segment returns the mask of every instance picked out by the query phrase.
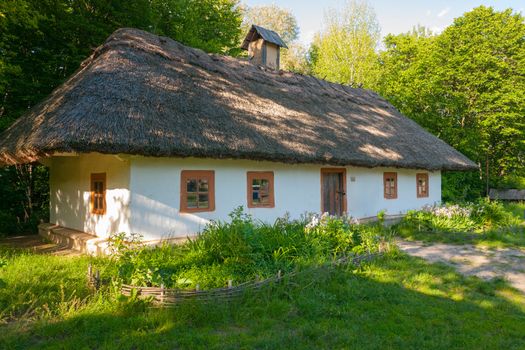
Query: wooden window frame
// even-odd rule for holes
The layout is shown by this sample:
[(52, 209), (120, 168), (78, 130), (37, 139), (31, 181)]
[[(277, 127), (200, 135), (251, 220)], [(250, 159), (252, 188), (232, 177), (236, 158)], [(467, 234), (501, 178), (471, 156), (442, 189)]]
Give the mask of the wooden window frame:
[[(275, 208), (274, 183), (274, 175), (273, 171), (247, 171), (247, 204), (248, 208)], [(265, 204), (259, 204), (253, 203), (253, 191), (252, 184), (254, 179), (263, 179), (268, 180), (269, 184), (269, 202)]]
[(324, 192), (323, 185), (324, 175), (328, 173), (342, 173), (343, 191), (342, 195), (343, 197), (342, 206), (343, 206), (342, 210), (343, 214), (347, 212), (347, 187), (346, 172), (346, 168), (320, 168), (321, 177), (320, 175), (321, 198), (321, 214), (326, 212), (323, 201), (324, 196)]
[[(416, 176), (416, 188), (417, 198), (425, 198), (429, 197), (429, 174), (427, 173), (417, 173)], [(425, 182), (425, 191), (424, 193), (420, 193), (419, 189), (420, 191), (419, 181), (422, 177), (423, 178)]]
[[(397, 199), (398, 197), (398, 179), (397, 172), (384, 172), (383, 177), (383, 186), (384, 198), (387, 199)], [(393, 177), (394, 181), (394, 194), (392, 195), (387, 193), (386, 189), (387, 179), (388, 179)]]
[[(179, 211), (182, 213), (209, 212), (215, 211), (215, 183), (214, 185), (215, 172), (212, 170), (182, 170), (180, 180), (181, 178), (180, 191), (180, 207)], [(186, 181), (193, 178), (198, 179), (202, 179), (204, 178), (208, 180), (208, 208), (187, 208), (187, 190)], [(197, 192), (198, 197), (199, 192)]]
[[(91, 173), (90, 178), (90, 213), (97, 215), (105, 215), (107, 210), (106, 194), (107, 186), (106, 177), (106, 173)], [(95, 209), (95, 199), (97, 195), (95, 192), (95, 182), (103, 182), (103, 189), (102, 193), (103, 199), (103, 208)]]

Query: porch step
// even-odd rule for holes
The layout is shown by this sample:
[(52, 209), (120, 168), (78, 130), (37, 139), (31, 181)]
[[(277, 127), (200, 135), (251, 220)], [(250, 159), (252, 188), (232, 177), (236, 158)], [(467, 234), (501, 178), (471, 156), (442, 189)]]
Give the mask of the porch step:
[[(99, 256), (104, 255), (109, 255), (111, 252), (108, 246), (108, 242), (107, 238), (102, 238), (95, 236), (95, 235), (49, 223), (43, 223), (38, 226), (39, 235), (58, 245), (65, 247), (87, 254)], [(148, 240), (141, 241), (143, 245), (152, 247), (161, 245), (166, 243), (171, 244), (181, 244), (185, 242), (189, 239), (196, 238), (196, 234), (191, 236), (183, 237), (172, 237)]]
[(67, 228), (57, 225), (49, 223), (43, 223), (38, 226), (39, 235), (58, 245), (64, 246), (69, 248), (86, 254), (101, 255), (106, 254), (107, 246), (107, 241), (94, 235), (88, 233)]

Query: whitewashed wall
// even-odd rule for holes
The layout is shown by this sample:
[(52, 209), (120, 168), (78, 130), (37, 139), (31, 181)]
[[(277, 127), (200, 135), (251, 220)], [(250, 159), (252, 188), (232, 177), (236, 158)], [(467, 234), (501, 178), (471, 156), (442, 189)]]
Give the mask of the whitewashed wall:
[[(265, 221), (271, 222), (288, 212), (292, 218), (299, 218), (304, 212), (317, 212), (321, 210), (320, 170), (322, 166), (316, 165), (292, 165), (276, 163), (235, 160), (183, 159), (132, 157), (130, 161), (130, 189), (131, 195), (130, 214), (130, 227), (133, 232), (142, 233), (148, 240), (162, 236), (183, 237), (201, 231), (209, 219), (227, 220), (230, 212), (239, 205), (246, 207), (246, 171), (274, 171), (275, 208), (245, 209), (256, 218)], [(428, 198), (417, 198), (415, 174), (423, 171), (382, 168), (371, 169), (347, 167), (347, 207), (350, 215), (359, 218), (374, 216), (383, 209), (390, 215), (403, 213), (410, 209), (415, 209), (427, 204), (433, 204), (441, 201), (441, 179), (440, 172), (429, 172), (429, 190), (430, 194)], [(180, 176), (182, 170), (215, 170), (215, 211), (198, 213), (179, 213), (180, 191)], [(384, 171), (396, 171), (398, 175), (398, 199), (383, 199), (383, 175)]]
[[(390, 168), (359, 168), (351, 167), (347, 169), (347, 208), (350, 215), (357, 218), (362, 218), (374, 216), (381, 210), (385, 210), (388, 215), (402, 214), (409, 210), (420, 208), (427, 204), (432, 205), (441, 201), (441, 175), (439, 171), (434, 172), (430, 172), (418, 170), (410, 170)], [(398, 195), (397, 199), (385, 199), (383, 189), (383, 172), (397, 172), (398, 184)], [(416, 177), (416, 173), (429, 173), (429, 196), (425, 198), (417, 198)], [(356, 181), (351, 181), (353, 176)]]
[[(53, 157), (48, 164), (50, 168), (50, 222), (61, 226), (95, 234), (101, 237), (107, 237), (110, 233), (119, 232), (130, 232), (129, 221), (129, 161), (113, 155), (87, 154), (82, 156)], [(107, 173), (107, 190), (106, 194), (107, 210), (106, 215), (95, 215), (90, 213), (90, 173), (103, 173)]]

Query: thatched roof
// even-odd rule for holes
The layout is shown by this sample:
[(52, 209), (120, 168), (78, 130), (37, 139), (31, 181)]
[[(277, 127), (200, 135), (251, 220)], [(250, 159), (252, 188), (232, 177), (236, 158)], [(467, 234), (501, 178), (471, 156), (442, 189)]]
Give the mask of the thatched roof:
[(97, 152), (109, 154), (127, 154), (162, 157), (196, 157), (265, 160), (290, 163), (309, 163), (373, 167), (384, 166), (408, 168), (462, 170), (473, 169), (477, 166), (464, 156), (402, 115), (386, 101), (371, 91), (331, 83), (311, 77), (285, 72), (273, 72), (240, 59), (207, 54), (200, 50), (187, 47), (173, 40), (134, 29), (122, 29), (117, 31), (84, 62), (81, 69), (47, 98), (0, 135), (0, 161), (9, 164), (32, 161), (61, 152)]
[(241, 46), (242, 49), (247, 50), (249, 46), (249, 43), (260, 38), (264, 39), (266, 41), (274, 44), (280, 47), (288, 48), (287, 46), (281, 38), (276, 32), (256, 25), (252, 25)]

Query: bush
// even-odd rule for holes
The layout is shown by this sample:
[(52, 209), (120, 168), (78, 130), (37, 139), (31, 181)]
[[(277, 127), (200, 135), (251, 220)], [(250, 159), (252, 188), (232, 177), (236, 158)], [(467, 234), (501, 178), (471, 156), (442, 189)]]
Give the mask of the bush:
[(500, 202), (486, 199), (482, 199), (475, 203), (457, 204), (448, 204), (440, 206), (428, 206), (418, 211), (409, 211), (399, 225), (403, 228), (411, 228), (419, 231), (434, 232), (480, 232), (492, 229), (497, 229), (520, 225), (520, 219), (505, 209), (504, 205)]
[(326, 263), (343, 254), (370, 252), (377, 251), (380, 243), (390, 239), (389, 231), (381, 225), (358, 225), (349, 218), (340, 218), (327, 215), (309, 215), (300, 220), (291, 220), (287, 217), (280, 218), (271, 224), (256, 221), (243, 211), (241, 207), (230, 213), (230, 222), (212, 221), (197, 238), (182, 245), (173, 245), (165, 244), (159, 247), (139, 247), (124, 243), (127, 238), (121, 234), (112, 236), (111, 245), (116, 251), (114, 258), (119, 282), (150, 286), (158, 286), (163, 284), (167, 287), (188, 288), (198, 284), (203, 288), (223, 287), (230, 278), (238, 283), (253, 279), (257, 276), (264, 278), (274, 274), (279, 270), (286, 272), (307, 266)]
[(17, 218), (13, 215), (7, 212), (0, 211), (0, 237), (4, 237), (10, 234), (18, 233), (20, 229), (19, 225), (17, 223)]

